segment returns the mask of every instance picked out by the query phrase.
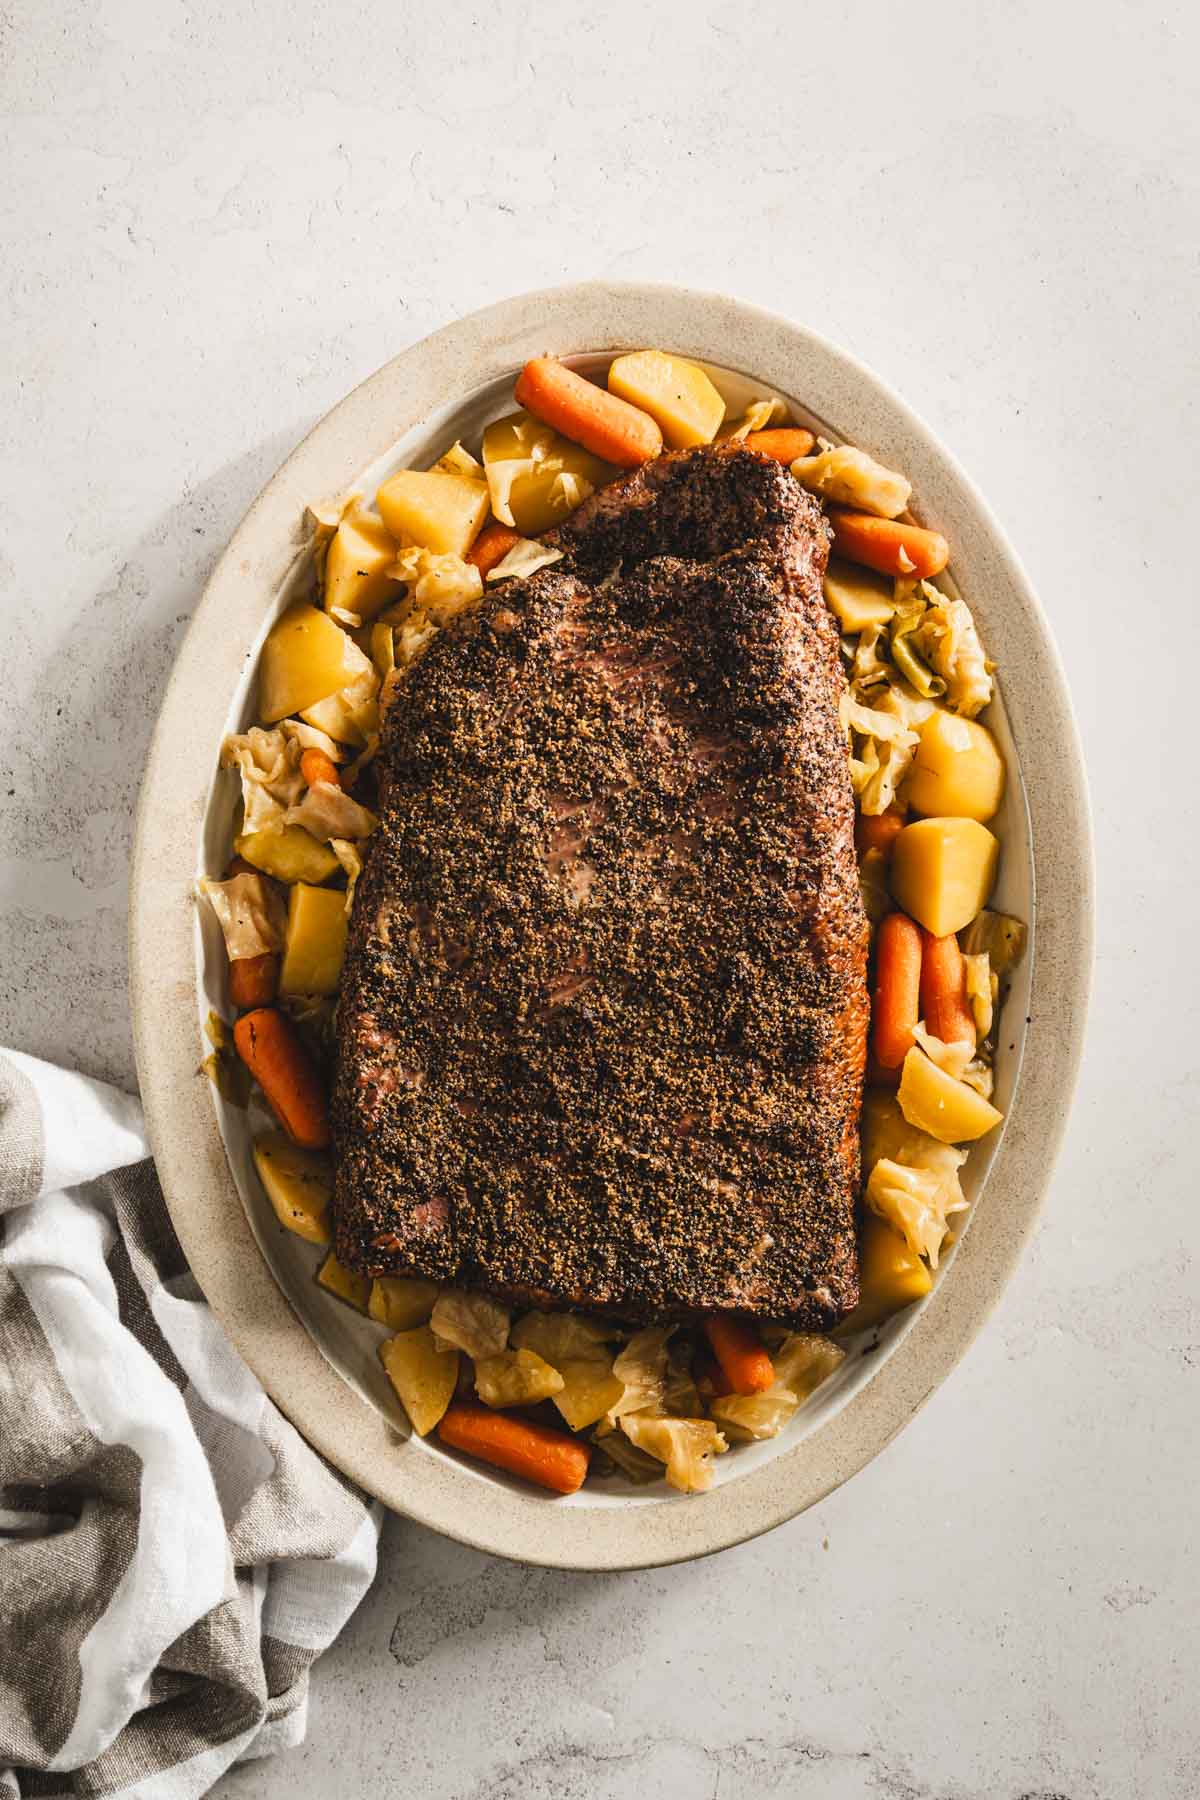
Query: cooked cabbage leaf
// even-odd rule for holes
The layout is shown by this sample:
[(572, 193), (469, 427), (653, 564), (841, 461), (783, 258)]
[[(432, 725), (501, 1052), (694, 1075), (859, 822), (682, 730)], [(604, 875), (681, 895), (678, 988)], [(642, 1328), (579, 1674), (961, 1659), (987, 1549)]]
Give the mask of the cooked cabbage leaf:
[(791, 473), (807, 489), (833, 502), (889, 519), (897, 517), (907, 507), (912, 487), (903, 476), (884, 467), (864, 452), (851, 446), (843, 445), (798, 459), (791, 464)]
[(622, 1417), (621, 1428), (637, 1448), (647, 1452), (664, 1463), (667, 1482), (681, 1492), (700, 1492), (710, 1488), (713, 1477), (712, 1457), (727, 1451), (727, 1440), (711, 1420), (663, 1418), (639, 1412)]
[(289, 809), (285, 822), (290, 825), (299, 825), (320, 841), (327, 842), (335, 838), (359, 840), (367, 838), (376, 828), (379, 821), (374, 814), (357, 802), (339, 786), (331, 782), (315, 782), (305, 790), (301, 803)]
[(286, 904), (277, 886), (264, 876), (242, 873), (225, 881), (199, 880), (198, 889), (209, 901), (223, 933), (227, 955), (231, 962), (279, 951), (284, 945), (287, 911)]
[(224, 740), (220, 759), (223, 766), (237, 769), (240, 775), (244, 820), (242, 833), (277, 832), (285, 829), (287, 810), (298, 801), (305, 788), (299, 765), (302, 748), (298, 740), (280, 727), (269, 729), (251, 727), (246, 733), (230, 735)]
[(490, 570), (487, 579), (489, 584), (513, 578), (525, 578), (562, 558), (563, 553), (546, 545), (535, 539), (522, 538), (515, 543), (501, 561)]
[(435, 1336), (445, 1344), (456, 1346), (477, 1360), (496, 1356), (507, 1347), (510, 1319), (509, 1311), (497, 1301), (483, 1294), (447, 1288), (439, 1296), (433, 1308), (430, 1323)]

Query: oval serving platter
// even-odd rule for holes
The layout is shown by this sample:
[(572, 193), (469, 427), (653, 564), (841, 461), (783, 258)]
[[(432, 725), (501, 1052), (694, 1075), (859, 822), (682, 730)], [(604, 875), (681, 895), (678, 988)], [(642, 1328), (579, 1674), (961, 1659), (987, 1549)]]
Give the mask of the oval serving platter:
[[(210, 580), (180, 651), (156, 727), (137, 817), (131, 900), (131, 985), (139, 1075), (151, 1139), (171, 1215), (194, 1273), (238, 1348), (286, 1415), (331, 1462), (390, 1506), (474, 1547), (540, 1565), (597, 1570), (652, 1566), (701, 1556), (763, 1532), (815, 1502), (877, 1454), (933, 1392), (986, 1321), (1033, 1228), (1068, 1111), (1082, 1044), (1091, 966), (1092, 908), (1091, 839), (1081, 753), (1060, 664), (1042, 611), (1010, 547), (968, 479), (909, 409), (852, 358), (801, 327), (725, 297), (660, 286), (587, 284), (516, 297), (459, 321), (398, 356), (337, 406), (302, 443), (249, 510)], [(620, 351), (656, 345), (705, 363), (735, 411), (750, 396), (779, 393), (799, 420), (867, 449), (912, 479), (916, 514), (950, 538), (952, 583), (973, 606), (984, 644), (999, 666), (998, 697), (989, 714), (1009, 764), (1008, 793), (996, 827), (1004, 849), (996, 904), (1030, 921), (1032, 941), (1009, 992), (996, 1059), (997, 1099), (1008, 1116), (994, 1143), (973, 1152), (963, 1173), (971, 1210), (930, 1296), (860, 1343), (779, 1438), (718, 1460), (714, 1488), (698, 1497), (601, 1481), (556, 1500), (412, 1437), (374, 1353), (383, 1333), (314, 1285), (315, 1251), (278, 1227), (249, 1158), (253, 1115), (227, 1105), (200, 1071), (209, 1009), (228, 1012), (219, 932), (193, 900), (196, 879), (227, 861), (235, 788), (216, 771), (221, 738), (247, 723), (258, 646), (277, 613), (308, 581), (306, 507), (424, 460), (511, 406), (512, 382), (526, 358), (550, 351), (585, 369)]]

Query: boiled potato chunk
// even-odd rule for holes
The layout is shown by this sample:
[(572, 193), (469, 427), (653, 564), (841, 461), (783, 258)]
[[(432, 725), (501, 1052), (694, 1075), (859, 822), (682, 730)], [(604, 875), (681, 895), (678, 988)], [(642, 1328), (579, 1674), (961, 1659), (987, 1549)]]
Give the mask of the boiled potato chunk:
[(331, 1253), (326, 1259), (318, 1273), (317, 1280), (322, 1287), (359, 1311), (366, 1313), (370, 1287), (370, 1280), (345, 1266)]
[(381, 486), (375, 499), (385, 526), (401, 544), (421, 546), (439, 554), (452, 553), (464, 557), (487, 517), (490, 501), (486, 483), (461, 475), (438, 469), (427, 471), (401, 470)]
[(707, 374), (695, 364), (654, 349), (618, 357), (609, 368), (607, 384), (610, 391), (649, 414), (659, 425), (669, 448), (680, 449), (711, 442), (725, 414), (725, 402)]
[(1005, 765), (990, 731), (978, 722), (938, 708), (923, 723), (906, 792), (909, 804), (917, 813), (985, 821), (995, 816), (1004, 793)]
[(983, 1136), (1002, 1121), (1003, 1114), (966, 1083), (956, 1079), (936, 1064), (919, 1048), (915, 1046), (905, 1056), (897, 1098), (900, 1110), (908, 1123), (943, 1143), (954, 1144), (973, 1141)]
[(934, 817), (917, 821), (901, 830), (894, 841), (889, 874), (891, 892), (899, 907), (938, 938), (966, 927), (985, 904), (994, 881), (999, 847), (994, 835), (981, 823), (968, 818)]
[(427, 1324), (402, 1332), (383, 1343), (379, 1349), (380, 1359), (416, 1433), (423, 1438), (435, 1427), (445, 1412), (454, 1393), (459, 1370), (459, 1352), (453, 1348), (441, 1348)]
[(331, 612), (335, 607), (355, 614), (364, 621), (372, 618), (401, 591), (402, 584), (386, 573), (398, 553), (395, 541), (379, 517), (360, 508), (342, 519), (327, 549), (324, 572), (323, 603), (326, 611)]
[(281, 1224), (309, 1242), (325, 1246), (330, 1240), (330, 1231), (326, 1215), (333, 1188), (332, 1168), (328, 1158), (304, 1150), (295, 1145), (282, 1133), (270, 1132), (257, 1139), (253, 1147), (253, 1159), (262, 1184)]
[(284, 951), (278, 989), (282, 995), (325, 995), (335, 993), (339, 982), (347, 937), (345, 894), (339, 890), (297, 882), (290, 889)]
[(407, 1331), (428, 1322), (439, 1291), (439, 1283), (415, 1277), (376, 1278), (372, 1284), (368, 1308), (369, 1316), (397, 1332)]
[(553, 1396), (554, 1403), (571, 1430), (578, 1431), (598, 1422), (622, 1397), (625, 1384), (612, 1374), (610, 1358), (602, 1361), (587, 1359), (567, 1359), (562, 1362), (559, 1369), (563, 1385)]
[(361, 653), (335, 622), (312, 605), (302, 604), (289, 608), (270, 631), (263, 646), (259, 664), (259, 715), (267, 725), (302, 711), (341, 689), (355, 674)]
[(318, 884), (328, 879), (339, 866), (337, 856), (328, 845), (320, 842), (300, 826), (287, 826), (276, 832), (264, 831), (240, 835), (235, 841), (234, 852), (265, 873), (285, 883), (304, 882)]
[[(347, 686), (304, 711), (300, 717), (340, 743), (352, 745), (366, 745), (370, 738), (378, 733), (380, 721), (378, 698), (379, 678), (373, 664), (369, 662)], [(356, 656), (360, 654), (359, 648), (347, 637), (347, 643)]]
[(824, 597), (844, 633), (855, 635), (873, 625), (886, 623), (894, 614), (894, 582), (874, 572), (836, 560), (827, 567), (823, 580)]
[(922, 1258), (910, 1249), (905, 1239), (880, 1217), (868, 1212), (863, 1219), (858, 1243), (860, 1291), (859, 1303), (838, 1328), (838, 1336), (874, 1327), (896, 1312), (922, 1298), (932, 1290), (933, 1278)]

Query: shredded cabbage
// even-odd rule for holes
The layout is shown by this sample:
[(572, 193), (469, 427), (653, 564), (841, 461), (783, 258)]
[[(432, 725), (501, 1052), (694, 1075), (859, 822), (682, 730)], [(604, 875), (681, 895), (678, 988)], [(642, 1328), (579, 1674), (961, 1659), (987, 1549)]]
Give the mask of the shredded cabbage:
[(401, 549), (388, 574), (407, 583), (407, 605), (403, 605), (401, 622), (421, 611), (437, 625), (444, 625), (460, 613), (476, 604), (482, 596), (483, 586), (479, 570), (454, 553), (439, 554), (417, 546)]
[(770, 1388), (759, 1394), (747, 1396), (731, 1395), (717, 1398), (710, 1404), (709, 1412), (730, 1437), (740, 1442), (773, 1438), (792, 1417), (802, 1400), (814, 1391), (840, 1364), (846, 1353), (826, 1338), (812, 1333), (789, 1333), (772, 1355), (776, 1379)]
[(242, 873), (226, 881), (200, 880), (198, 888), (208, 899), (221, 927), (229, 960), (234, 961), (279, 951), (284, 945), (286, 922), (286, 905), (278, 888), (264, 876)]
[(301, 751), (311, 748), (319, 749), (336, 763), (343, 761), (346, 755), (345, 749), (326, 733), (300, 719), (284, 719), (278, 727), (286, 736), (294, 740), (300, 745)]
[(618, 1430), (611, 1430), (606, 1434), (594, 1433), (593, 1437), (602, 1458), (607, 1458), (630, 1479), (641, 1486), (662, 1479), (663, 1470), (660, 1462), (637, 1448)]
[(947, 1213), (962, 1210), (966, 1204), (959, 1179), (959, 1171), (967, 1159), (967, 1151), (940, 1142), (927, 1133), (909, 1124), (904, 1117), (894, 1096), (871, 1092), (866, 1096), (862, 1116), (862, 1157), (864, 1170), (869, 1171), (882, 1159), (936, 1176)]
[(978, 1040), (984, 1041), (991, 1033), (998, 990), (998, 977), (992, 973), (989, 954), (985, 952), (964, 955), (966, 997), (974, 1016)]
[(223, 766), (236, 768), (240, 775), (244, 816), (243, 833), (278, 832), (284, 829), (289, 808), (298, 801), (306, 786), (299, 770), (301, 745), (280, 728), (251, 727), (246, 733), (227, 737), (222, 747), (221, 762)]
[(345, 904), (346, 916), (350, 915), (357, 883), (363, 868), (363, 859), (359, 845), (350, 840), (335, 837), (330, 839), (330, 845), (347, 877)]
[(972, 1088), (986, 1099), (990, 1099), (994, 1085), (992, 1072), (987, 1063), (976, 1057), (974, 1044), (960, 1043), (947, 1044), (930, 1033), (921, 1021), (914, 1029), (914, 1035), (923, 1052), (948, 1075)]
[(521, 538), (515, 543), (500, 562), (490, 570), (487, 579), (489, 584), (512, 578), (526, 578), (538, 570), (560, 560), (563, 553), (534, 539)]
[(622, 1418), (621, 1427), (637, 1448), (645, 1451), (665, 1464), (665, 1477), (670, 1485), (683, 1492), (700, 1492), (710, 1488), (713, 1476), (712, 1457), (728, 1450), (727, 1440), (711, 1420), (662, 1418), (639, 1412)]
[(899, 715), (863, 705), (848, 689), (843, 691), (839, 703), (839, 714), (843, 727), (884, 743), (897, 745), (906, 749), (914, 749), (919, 740), (917, 733), (908, 727)]
[(864, 1193), (864, 1200), (869, 1207), (903, 1234), (914, 1253), (927, 1257), (932, 1268), (937, 1268), (940, 1248), (948, 1230), (948, 1215), (965, 1209), (965, 1199), (953, 1200), (947, 1185), (941, 1181), (937, 1171), (901, 1164), (883, 1157), (872, 1168)]
[(538, 461), (543, 459), (535, 454), (527, 458), (514, 458), (490, 462), (486, 468), (491, 510), (496, 519), (502, 523), (515, 528), (516, 521), (511, 509), (511, 494), (513, 486), (521, 479), (536, 472)]
[(560, 1392), (564, 1386), (564, 1377), (539, 1355), (530, 1349), (505, 1349), (492, 1356), (476, 1358), (474, 1365), (475, 1389), (480, 1399), (488, 1406), (500, 1408), (535, 1404)]
[(884, 467), (858, 448), (844, 445), (793, 461), (790, 472), (803, 486), (831, 501), (890, 519), (898, 516), (907, 507), (912, 485), (901, 475)]
[(983, 909), (961, 935), (961, 946), (965, 954), (987, 953), (990, 958), (993, 975), (1004, 975), (1019, 961), (1026, 947), (1028, 930), (1024, 923), (1013, 917)]
[(636, 1331), (614, 1362), (613, 1374), (623, 1385), (623, 1393), (604, 1417), (611, 1424), (633, 1413), (650, 1411), (661, 1413), (664, 1404), (668, 1364), (667, 1343), (675, 1326), (652, 1326)]
[(286, 824), (299, 825), (320, 841), (330, 841), (335, 838), (360, 840), (369, 836), (379, 823), (375, 815), (357, 802), (339, 786), (331, 782), (314, 782), (305, 792), (302, 801), (287, 812)]
[(510, 1317), (508, 1310), (489, 1296), (455, 1289), (445, 1289), (434, 1304), (430, 1322), (432, 1330), (443, 1346), (455, 1346), (477, 1360), (499, 1355), (507, 1346)]
[(901, 577), (896, 583), (897, 608), (911, 607), (916, 599), (925, 602), (925, 612), (909, 635), (914, 649), (929, 667), (945, 681), (947, 701), (953, 710), (972, 718), (990, 702), (992, 695), (991, 666), (985, 657), (969, 607), (962, 600), (950, 599), (928, 581), (915, 582)]
[(438, 470), (463, 476), (483, 482), (485, 472), (481, 463), (463, 447), (461, 441), (457, 441), (442, 455), (434, 466)]
[(718, 430), (716, 441), (721, 442), (742, 441), (749, 435), (783, 422), (787, 416), (787, 407), (781, 399), (775, 397), (759, 399), (750, 403), (741, 418), (732, 423), (727, 423)]

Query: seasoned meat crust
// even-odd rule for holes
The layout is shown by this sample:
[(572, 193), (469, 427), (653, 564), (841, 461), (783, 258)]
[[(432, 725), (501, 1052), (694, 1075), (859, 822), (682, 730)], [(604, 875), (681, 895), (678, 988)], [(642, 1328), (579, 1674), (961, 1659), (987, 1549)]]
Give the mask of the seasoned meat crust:
[(415, 1272), (536, 1304), (588, 1307), (643, 1321), (732, 1307), (813, 1329), (830, 1325), (857, 1301), (854, 1208), (866, 1022), (866, 930), (854, 859), (852, 794), (837, 705), (842, 683), (837, 634), (820, 592), (829, 534), (817, 505), (781, 466), (735, 446), (666, 455), (588, 501), (556, 534), (565, 559), (525, 581), (490, 590), (478, 612), (441, 634), (390, 695), (380, 756), (381, 822), (357, 892), (339, 1010), (335, 1115), (337, 1256), (365, 1274)]

